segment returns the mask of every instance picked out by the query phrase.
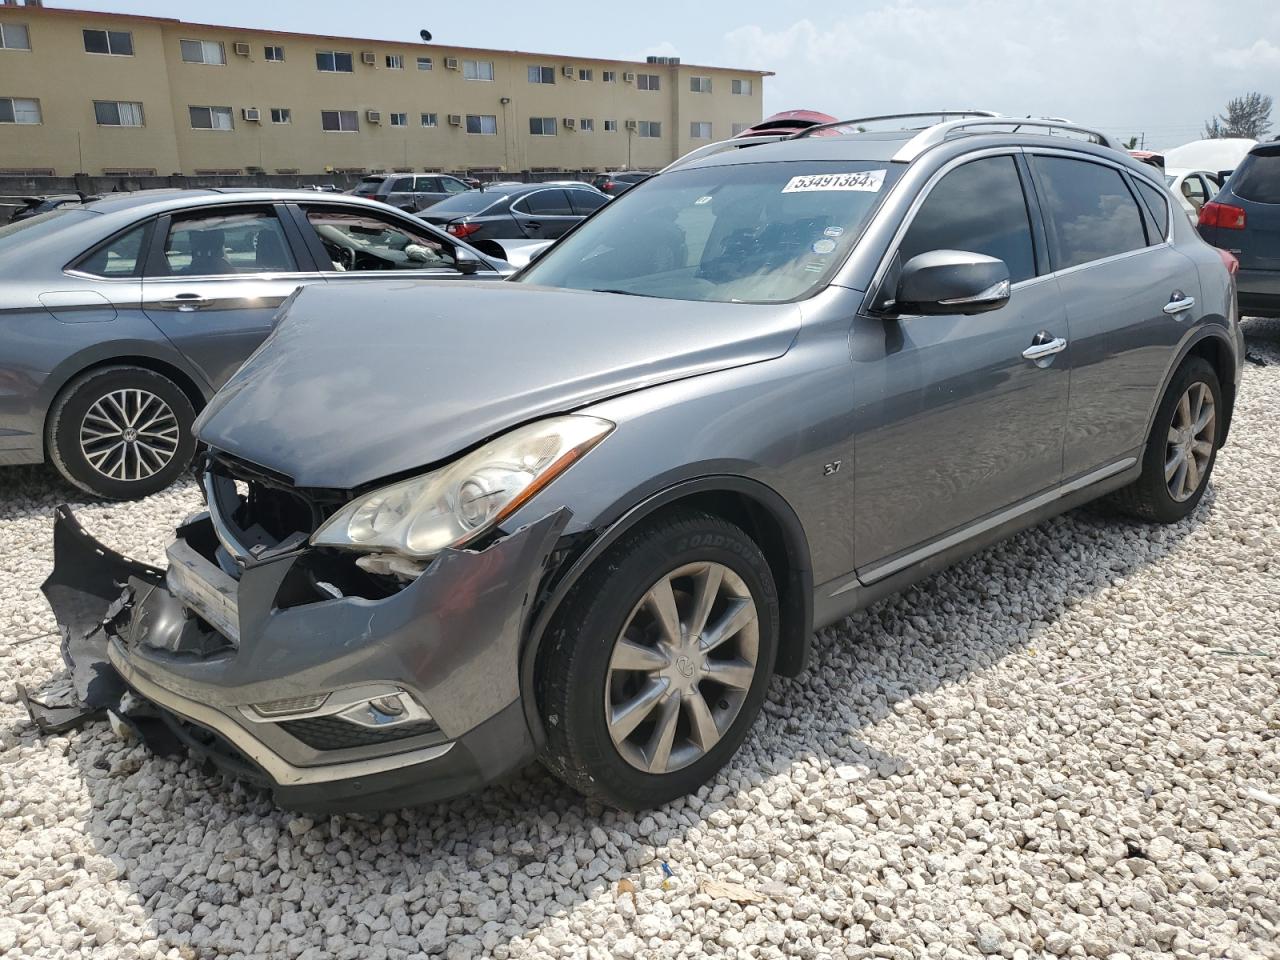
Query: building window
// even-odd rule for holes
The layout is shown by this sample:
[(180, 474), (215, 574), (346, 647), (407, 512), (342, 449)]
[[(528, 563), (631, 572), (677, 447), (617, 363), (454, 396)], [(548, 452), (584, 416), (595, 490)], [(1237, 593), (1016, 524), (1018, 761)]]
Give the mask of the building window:
[(82, 30), (85, 53), (100, 54), (120, 56), (134, 56), (132, 34), (127, 31), (114, 31), (91, 29)]
[(0, 123), (21, 124), (38, 124), (42, 122), (42, 118), (39, 101), (34, 99), (22, 98), (6, 98), (0, 97)]
[(438, 116), (436, 112), (420, 113), (420, 118), (421, 126), (425, 128), (433, 128), (438, 126)]
[(538, 84), (555, 84), (555, 71), (554, 67), (548, 66), (528, 66), (528, 82)]
[(469, 80), (493, 81), (494, 77), (493, 61), (473, 60), (463, 60), (463, 71), (464, 79)]
[(640, 120), (637, 124), (637, 136), (644, 138), (661, 138), (661, 122)]
[(193, 129), (204, 129), (224, 131), (233, 130), (233, 121), (232, 108), (228, 106), (189, 106), (190, 123)]
[(581, 81), (593, 81), (593, 70), (580, 68), (578, 71), (578, 79)]
[(394, 112), (389, 115), (390, 119), (390, 125), (394, 127), (403, 127), (407, 126), (407, 112)]
[(737, 95), (752, 95), (752, 81), (749, 79), (731, 79), (731, 93)]
[(555, 136), (557, 133), (557, 122), (555, 117), (529, 117), (530, 134), (537, 136)]
[(652, 91), (658, 91), (660, 88), (660, 76), (648, 74), (637, 74), (637, 88), (641, 90)]
[(579, 123), (579, 127), (582, 132), (594, 132), (594, 118), (582, 118)]
[(616, 82), (617, 76), (616, 71), (607, 70), (609, 71), (602, 71), (602, 82)]
[(496, 115), (465, 115), (465, 126), (467, 134), (496, 135)]
[(358, 111), (350, 110), (323, 110), (322, 115), (322, 130), (329, 132), (358, 132), (359, 126)]
[(418, 57), (416, 61), (418, 70), (423, 71), (428, 71), (433, 69), (433, 59), (430, 57)]
[(325, 51), (316, 51), (316, 62), (317, 70), (321, 72), (338, 72), (353, 73), (353, 54), (349, 52)]
[(14, 23), (0, 23), (0, 49), (9, 49), (30, 50), (29, 33), (26, 25)]
[(604, 120), (604, 124), (603, 128), (605, 132), (616, 132), (617, 128), (617, 120)]
[(98, 125), (109, 126), (143, 127), (144, 121), (142, 103), (136, 102), (94, 101), (95, 118)]
[(748, 123), (733, 123), (731, 126), (732, 135), (736, 137), (752, 125)]
[(403, 55), (392, 55), (390, 54), (385, 57), (386, 68), (394, 70), (402, 70), (404, 66)]
[(287, 124), (291, 123), (291, 110), (288, 108), (270, 108), (271, 123), (276, 124)]
[(700, 93), (710, 93), (712, 88), (711, 83), (711, 77), (705, 76), (692, 76), (690, 79), (690, 88), (691, 92)]
[(215, 41), (194, 40), (182, 39), (180, 43), (182, 61), (190, 63), (217, 65), (225, 65), (226, 61), (224, 43)]
[(709, 122), (703, 122), (695, 121), (690, 123), (690, 139), (711, 139), (712, 135), (712, 124)]
[(285, 62), (285, 55), (283, 47), (278, 45), (268, 45), (264, 47), (264, 59), (268, 62)]

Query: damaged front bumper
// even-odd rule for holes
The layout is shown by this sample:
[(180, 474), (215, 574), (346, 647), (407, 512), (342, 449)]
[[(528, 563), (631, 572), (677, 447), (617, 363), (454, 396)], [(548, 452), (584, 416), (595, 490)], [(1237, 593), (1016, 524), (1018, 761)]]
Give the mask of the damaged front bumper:
[(383, 809), (408, 806), (463, 793), (503, 777), (533, 759), (536, 751), (520, 695), (519, 652), (531, 606), (569, 514), (563, 508), (479, 550), (445, 550), (418, 577), (387, 596), (350, 595), (317, 577), (316, 550), (306, 546), (246, 564), (235, 579), (218, 562), (218, 535), (207, 512), (179, 527), (166, 572), (127, 559), (98, 544), (63, 506), (55, 513), (55, 570), (43, 587), (63, 631), (63, 647), (78, 703), (50, 707), (28, 697), (31, 714), (42, 726), (71, 725), (78, 705), (81, 719), (108, 709), (139, 726), (152, 704), (169, 735), (235, 775), (268, 786), (283, 807), (320, 811)]

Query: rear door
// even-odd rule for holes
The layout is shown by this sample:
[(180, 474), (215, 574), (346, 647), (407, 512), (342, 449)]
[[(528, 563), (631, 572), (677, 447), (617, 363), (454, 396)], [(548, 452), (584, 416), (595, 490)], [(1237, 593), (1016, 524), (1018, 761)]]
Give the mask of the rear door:
[(432, 205), (442, 199), (447, 195), (444, 191), (439, 177), (429, 176), (416, 176), (414, 180), (414, 197), (412, 209), (416, 211), (420, 211)]
[(415, 192), (415, 178), (411, 176), (397, 176), (391, 180), (387, 194), (379, 199), (401, 210), (411, 210), (415, 208), (416, 199)]
[(142, 306), (147, 315), (214, 387), (220, 387), (270, 332), (272, 318), (279, 305), (300, 285), (321, 280), (290, 222), (281, 219), (279, 205), (259, 204), (205, 208), (159, 217), (142, 281)]
[(548, 188), (530, 192), (520, 197), (511, 204), (510, 211), (523, 234), (532, 239), (552, 239), (560, 237), (582, 218), (572, 210), (566, 189), (561, 188)]
[(1099, 470), (1124, 469), (1117, 465), (1141, 454), (1150, 417), (1177, 345), (1203, 312), (1196, 266), (1169, 242), (1171, 209), (1167, 191), (1104, 160), (1049, 150), (1035, 150), (1032, 159), (1036, 185), (1048, 232), (1049, 250), (1071, 326), (1071, 393), (1064, 449), (1064, 477), (1070, 479)]

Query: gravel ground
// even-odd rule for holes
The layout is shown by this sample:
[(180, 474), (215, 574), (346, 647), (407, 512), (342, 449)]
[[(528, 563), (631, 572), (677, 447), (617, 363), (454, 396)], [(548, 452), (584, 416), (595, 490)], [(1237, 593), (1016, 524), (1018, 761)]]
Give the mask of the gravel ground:
[[(99, 726), (63, 737), (37, 738), (15, 700), (14, 681), (36, 684), (60, 666), (53, 622), (37, 589), (50, 566), (49, 510), (75, 494), (43, 470), (4, 470), (0, 490), (0, 956), (101, 958), (526, 956), (619, 957), (921, 956), (1280, 957), (1280, 376), (1280, 323), (1253, 322), (1250, 347), (1271, 365), (1248, 366), (1232, 435), (1198, 515), (1174, 528), (1135, 527), (1079, 511), (1008, 541), (819, 635), (812, 670), (798, 681), (775, 681), (763, 717), (734, 764), (698, 796), (645, 815), (623, 815), (584, 803), (535, 767), (513, 783), (444, 805), (374, 818), (300, 819), (185, 762), (158, 760)], [(158, 562), (175, 523), (198, 502), (191, 485), (133, 504), (77, 504), (88, 529), (134, 556)]]

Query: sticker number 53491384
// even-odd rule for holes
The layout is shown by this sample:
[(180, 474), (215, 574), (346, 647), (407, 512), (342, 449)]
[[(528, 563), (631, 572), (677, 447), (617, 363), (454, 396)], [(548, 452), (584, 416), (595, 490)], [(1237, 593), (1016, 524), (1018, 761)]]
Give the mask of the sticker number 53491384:
[(793, 177), (780, 192), (789, 193), (820, 191), (858, 191), (877, 192), (881, 189), (886, 171), (882, 169), (847, 173), (806, 175)]

